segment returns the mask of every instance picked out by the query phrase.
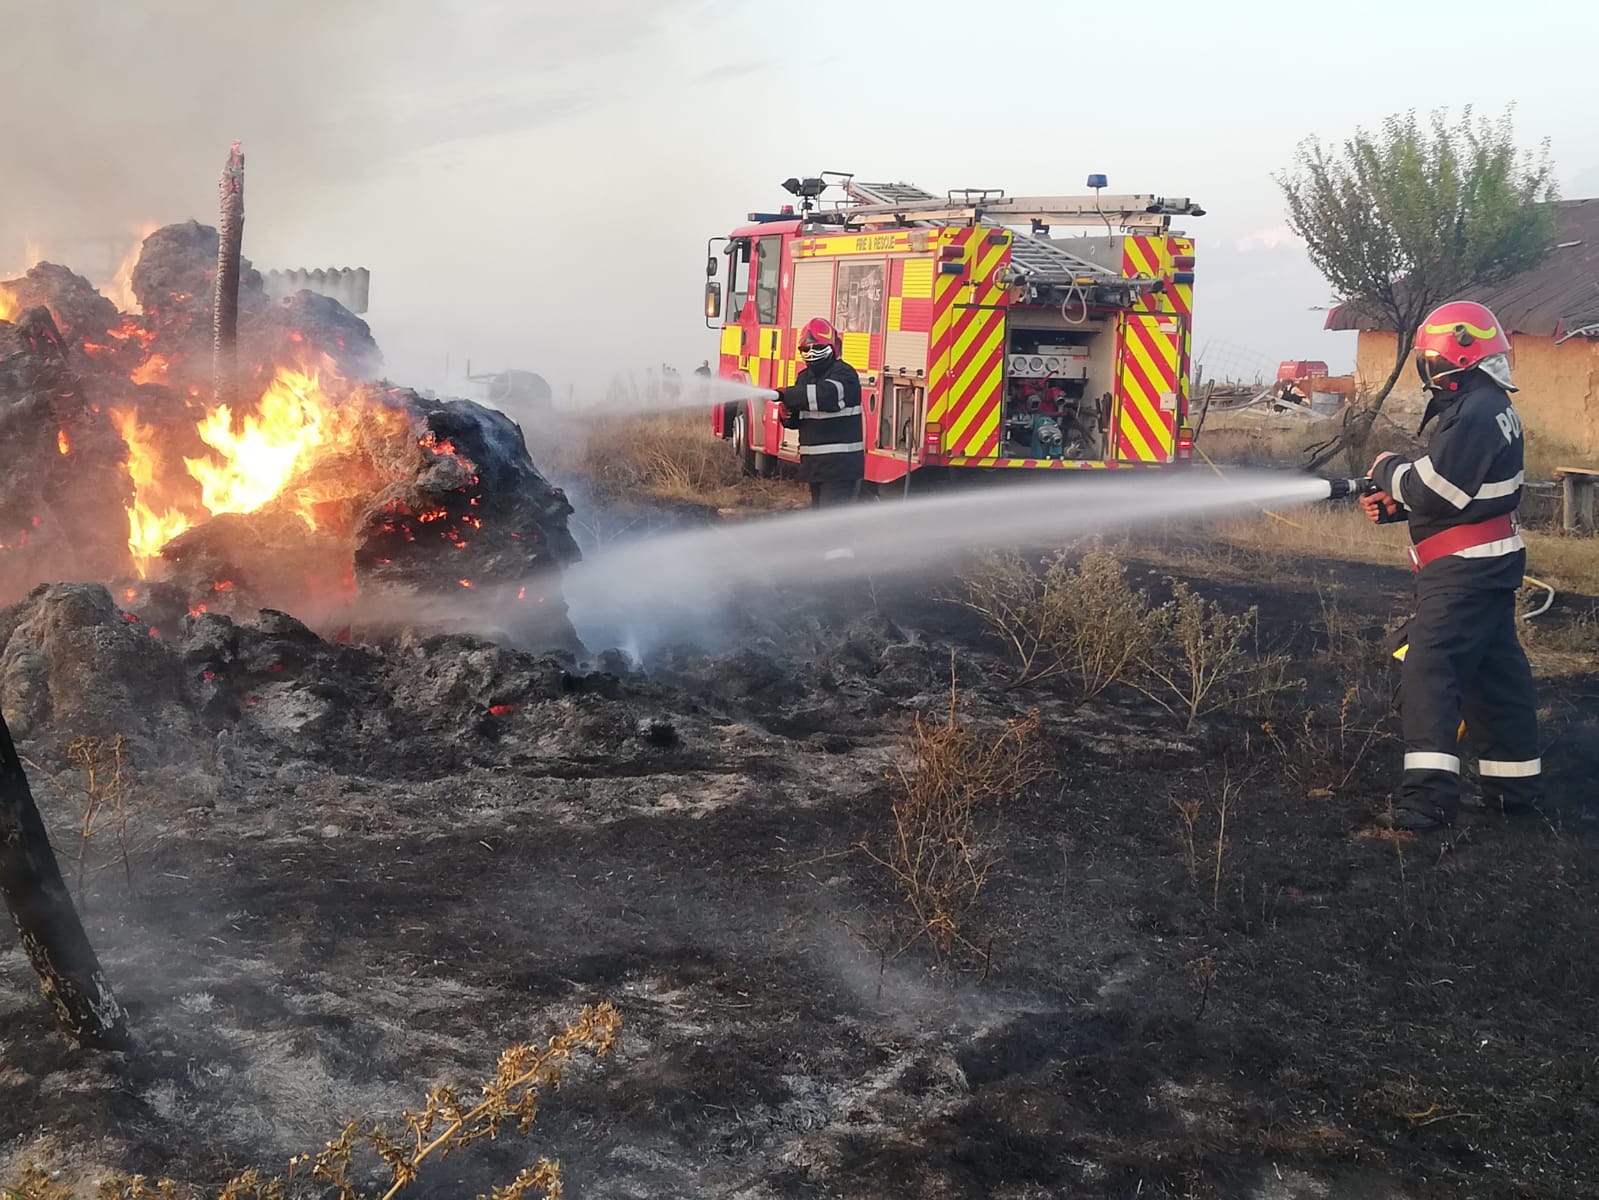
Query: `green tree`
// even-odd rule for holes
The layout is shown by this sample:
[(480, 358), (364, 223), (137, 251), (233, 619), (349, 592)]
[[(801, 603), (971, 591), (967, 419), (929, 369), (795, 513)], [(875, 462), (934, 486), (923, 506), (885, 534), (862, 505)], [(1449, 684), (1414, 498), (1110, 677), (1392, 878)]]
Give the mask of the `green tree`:
[(1534, 266), (1551, 248), (1556, 235), (1555, 190), (1546, 142), (1535, 155), (1516, 149), (1509, 110), (1497, 120), (1480, 121), (1468, 107), (1454, 124), (1440, 111), (1424, 126), (1413, 112), (1390, 117), (1378, 132), (1359, 131), (1340, 146), (1330, 147), (1311, 137), (1300, 145), (1293, 168), (1276, 178), (1287, 202), (1289, 226), (1304, 240), (1310, 259), (1340, 297), (1398, 332), (1395, 364), (1379, 391), (1347, 417), (1343, 434), (1317, 460), (1326, 461), (1343, 443), (1358, 457), (1376, 418), (1410, 358), (1416, 328), (1430, 310), (1472, 286), (1497, 282)]

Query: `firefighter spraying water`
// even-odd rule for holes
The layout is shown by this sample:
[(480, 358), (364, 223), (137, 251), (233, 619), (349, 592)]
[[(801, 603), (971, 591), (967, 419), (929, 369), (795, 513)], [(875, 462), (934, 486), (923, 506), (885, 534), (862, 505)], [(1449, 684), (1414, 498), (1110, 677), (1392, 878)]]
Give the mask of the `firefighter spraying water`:
[(1511, 401), (1510, 342), (1493, 313), (1481, 304), (1459, 301), (1443, 305), (1426, 317), (1416, 335), (1415, 362), (1422, 382), (1431, 394), (1421, 428), (1433, 427), (1426, 454), (1413, 460), (1387, 453), (1377, 456), (1359, 501), (1372, 521), (1407, 520), (1412, 543), (1409, 554), (1417, 576), (1417, 603), (1396, 656), (1402, 658), (1402, 712), (1406, 750), (1398, 798), (1384, 822), (1411, 830), (1451, 825), (1462, 802), (1460, 741), (1462, 724), (1477, 759), (1486, 803), (1508, 812), (1532, 808), (1539, 798), (1541, 773), (1534, 684), (1516, 632), (1515, 597), (1524, 577), (1526, 553), (1516, 520), (1524, 474), (1523, 426)]

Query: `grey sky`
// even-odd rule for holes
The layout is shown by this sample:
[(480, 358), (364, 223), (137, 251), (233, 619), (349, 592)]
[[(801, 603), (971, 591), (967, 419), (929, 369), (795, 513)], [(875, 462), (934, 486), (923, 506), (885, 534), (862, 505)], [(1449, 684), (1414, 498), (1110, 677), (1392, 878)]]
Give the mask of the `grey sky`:
[(429, 0), (146, 0), (141, 4), (0, 2), (9, 42), (0, 88), (0, 270), (19, 262), (27, 238), (70, 260), (65, 238), (125, 234), (141, 223), (213, 216), (216, 175), (230, 139), (243, 139), (248, 161), (246, 252), (262, 266), (366, 265), (373, 269), (373, 323), (395, 377), (438, 386), (445, 367), (523, 365), (568, 380), (666, 361), (690, 367), (715, 349), (698, 313), (703, 243), (753, 209), (781, 202), (777, 180), (829, 168), (944, 187), (997, 186), (1014, 193), (1077, 191), (1090, 171), (1108, 173), (1113, 189), (1195, 196), (1211, 214), (1188, 224), (1199, 240), (1196, 343), (1227, 342), (1262, 358), (1317, 357), (1348, 364), (1350, 341), (1318, 331), (1327, 291), (1288, 237), (1272, 175), (1307, 133), (1335, 139), (1398, 110), (1472, 105), (1490, 117), (1515, 100), (1518, 133), (1528, 144), (1549, 137), (1565, 195), (1599, 194), (1599, 135), (1590, 118), (1593, 54), (1580, 3), (1418, 4), (1353, 0), (1317, 7), (1246, 1), (1116, 8), (1027, 0), (986, 8), (950, 1), (820, 0), (805, 7), (746, 2)]

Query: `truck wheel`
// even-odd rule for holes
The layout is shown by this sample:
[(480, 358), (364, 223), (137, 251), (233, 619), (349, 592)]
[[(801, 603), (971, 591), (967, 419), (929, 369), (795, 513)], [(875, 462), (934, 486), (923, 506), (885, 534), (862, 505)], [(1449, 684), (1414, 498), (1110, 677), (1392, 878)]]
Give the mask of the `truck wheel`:
[(731, 441), (743, 475), (753, 477), (761, 473), (766, 456), (753, 450), (749, 444), (747, 414), (742, 409), (734, 416)]

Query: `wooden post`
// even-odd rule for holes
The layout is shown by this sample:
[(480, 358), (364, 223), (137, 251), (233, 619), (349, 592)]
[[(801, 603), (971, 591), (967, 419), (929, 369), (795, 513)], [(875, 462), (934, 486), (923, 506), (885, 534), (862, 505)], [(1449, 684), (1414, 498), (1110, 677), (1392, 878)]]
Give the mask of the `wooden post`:
[(1599, 470), (1579, 467), (1558, 467), (1554, 473), (1554, 478), (1562, 484), (1563, 529), (1568, 533), (1596, 531), (1595, 512), (1595, 494), (1599, 484)]
[(128, 1046), (127, 1016), (105, 979), (64, 882), (8, 728), (0, 712), (0, 890), (20, 936), (21, 944), (36, 972), (62, 1032), (81, 1046), (105, 1049), (124, 1049)]
[(239, 143), (234, 142), (221, 176), (219, 189), (220, 207), (218, 235), (218, 260), (214, 300), (214, 395), (216, 403), (235, 407), (238, 379), (237, 356), (237, 327), (244, 213), (243, 200), (243, 174), (244, 160)]

